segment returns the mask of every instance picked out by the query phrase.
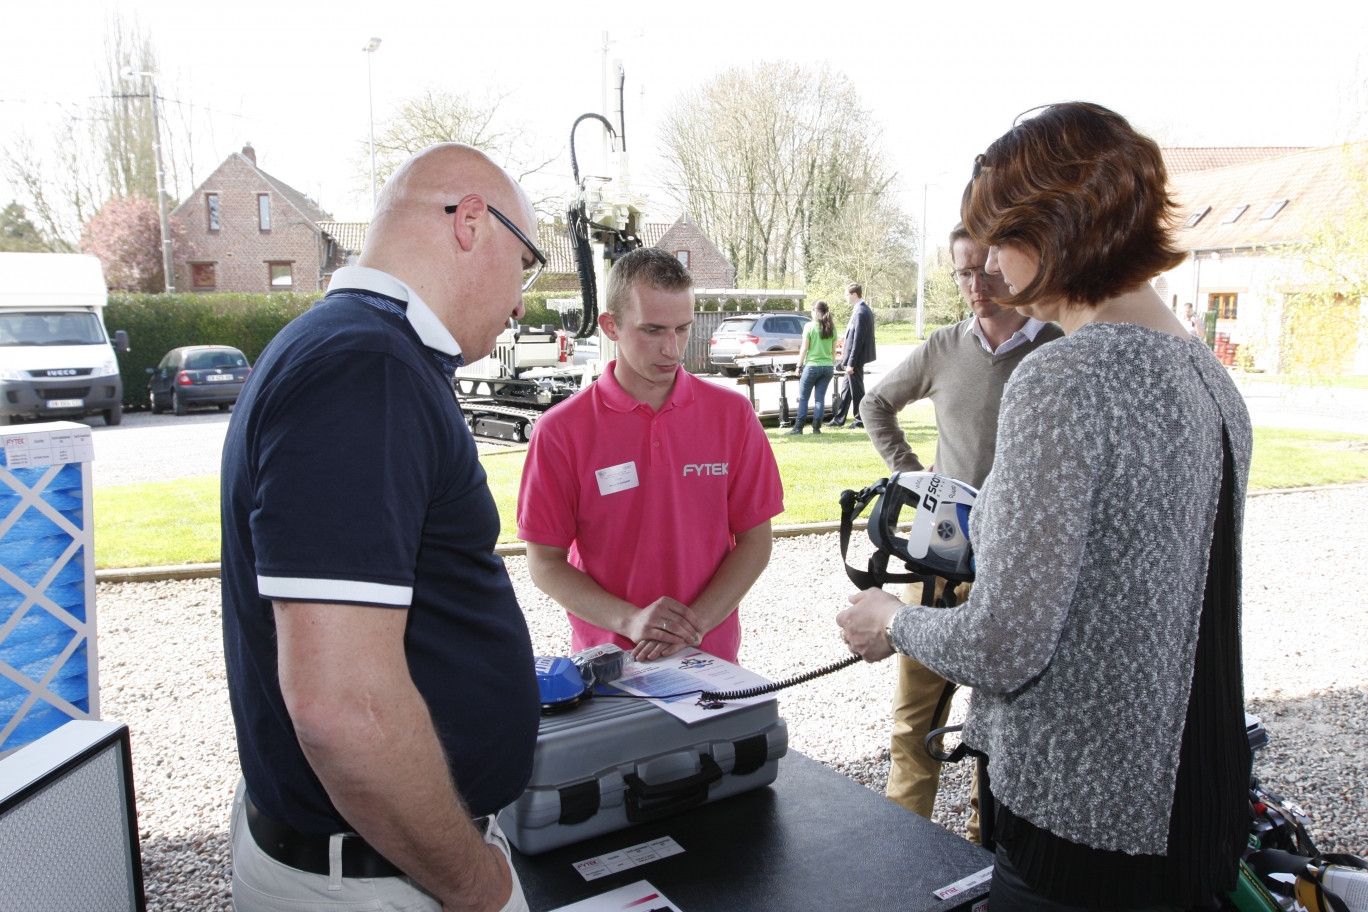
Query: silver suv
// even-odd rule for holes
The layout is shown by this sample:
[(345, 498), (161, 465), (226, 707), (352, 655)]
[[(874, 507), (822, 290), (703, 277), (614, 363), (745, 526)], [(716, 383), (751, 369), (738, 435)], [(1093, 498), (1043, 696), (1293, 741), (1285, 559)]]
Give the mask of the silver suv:
[(800, 349), (804, 330), (811, 319), (808, 315), (792, 312), (774, 312), (727, 317), (711, 335), (709, 359), (712, 365), (724, 375), (732, 377), (740, 376), (742, 369), (736, 366), (736, 357), (768, 352), (789, 351), (796, 352)]

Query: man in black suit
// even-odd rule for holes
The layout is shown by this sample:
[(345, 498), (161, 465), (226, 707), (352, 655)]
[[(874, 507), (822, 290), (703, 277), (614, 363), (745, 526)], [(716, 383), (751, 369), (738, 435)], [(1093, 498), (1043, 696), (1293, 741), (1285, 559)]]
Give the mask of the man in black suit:
[(833, 410), (832, 418), (824, 423), (837, 427), (844, 426), (847, 412), (853, 408), (854, 420), (850, 427), (864, 428), (860, 413), (860, 404), (865, 394), (864, 381), (864, 368), (876, 358), (873, 312), (862, 297), (862, 288), (857, 282), (847, 286), (847, 299), (853, 308), (844, 337), (842, 358), (837, 367), (839, 372), (844, 371), (845, 377), (839, 402)]

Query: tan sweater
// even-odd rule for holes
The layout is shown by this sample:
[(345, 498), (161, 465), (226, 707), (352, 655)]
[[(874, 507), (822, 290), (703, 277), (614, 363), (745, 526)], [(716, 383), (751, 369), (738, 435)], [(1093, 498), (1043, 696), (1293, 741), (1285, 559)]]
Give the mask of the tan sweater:
[(909, 403), (929, 397), (934, 402), (938, 436), (935, 464), (936, 471), (979, 488), (993, 463), (999, 408), (1005, 383), (1024, 357), (1049, 341), (1063, 337), (1058, 325), (1046, 324), (1033, 340), (999, 356), (988, 353), (971, 329), (973, 318), (933, 332), (863, 398), (860, 414), (873, 444), (891, 471), (922, 471), (926, 466), (911, 449), (896, 416)]

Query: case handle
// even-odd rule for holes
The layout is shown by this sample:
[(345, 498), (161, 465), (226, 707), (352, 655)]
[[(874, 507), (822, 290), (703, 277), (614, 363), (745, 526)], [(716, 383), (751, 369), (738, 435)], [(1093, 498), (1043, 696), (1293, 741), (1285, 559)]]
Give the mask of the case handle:
[(656, 820), (704, 803), (707, 799), (710, 785), (723, 777), (723, 771), (709, 753), (700, 753), (699, 758), (701, 767), (699, 772), (683, 778), (649, 785), (634, 773), (625, 774), (623, 778), (628, 788), (625, 798), (626, 818), (633, 823)]

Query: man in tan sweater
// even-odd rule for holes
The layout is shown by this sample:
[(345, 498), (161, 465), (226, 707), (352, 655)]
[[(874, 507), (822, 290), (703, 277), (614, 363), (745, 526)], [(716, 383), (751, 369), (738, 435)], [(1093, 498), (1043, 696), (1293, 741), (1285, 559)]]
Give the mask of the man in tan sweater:
[[(988, 252), (958, 224), (949, 236), (958, 287), (973, 315), (960, 323), (934, 331), (864, 397), (861, 411), (869, 437), (891, 471), (905, 472), (933, 470), (978, 488), (992, 467), (1002, 390), (1018, 363), (1041, 345), (1063, 335), (1058, 326), (1033, 319), (1016, 310), (998, 305), (994, 300), (1007, 294), (1001, 276), (983, 271)], [(927, 754), (922, 744), (926, 735), (945, 721), (933, 717), (946, 681), (911, 658), (899, 655), (899, 681), (895, 692), (890, 774), (886, 794), (891, 799), (930, 819), (938, 786), (940, 763)], [(934, 463), (925, 466), (909, 445), (896, 417), (903, 407), (922, 398), (934, 402), (937, 427), (937, 447)], [(914, 605), (923, 600), (916, 583), (908, 585), (902, 599)], [(971, 839), (978, 843), (977, 807), (967, 825)], [(960, 586), (960, 601), (968, 587)]]

